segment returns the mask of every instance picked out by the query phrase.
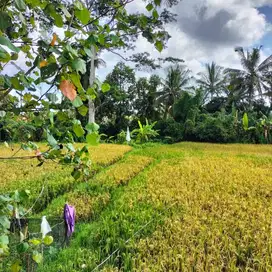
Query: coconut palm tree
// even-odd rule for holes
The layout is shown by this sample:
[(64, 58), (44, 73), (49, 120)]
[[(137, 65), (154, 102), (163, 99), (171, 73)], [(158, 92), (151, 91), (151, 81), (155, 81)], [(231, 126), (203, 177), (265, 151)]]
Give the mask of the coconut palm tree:
[(205, 93), (205, 101), (208, 97), (212, 100), (216, 94), (217, 97), (225, 88), (225, 78), (223, 73), (224, 69), (216, 64), (217, 63), (213, 62), (210, 64), (206, 64), (205, 67), (205, 72), (200, 73), (198, 74), (202, 77), (196, 82), (199, 83), (202, 89)]
[(181, 0), (163, 0), (162, 3), (163, 4), (169, 7), (171, 7), (178, 4), (180, 1)]
[(266, 77), (266, 81), (269, 87), (264, 94), (264, 95), (269, 97), (271, 105), (272, 107), (272, 70), (270, 70), (270, 72), (269, 70), (265, 76)]
[(226, 69), (227, 74), (234, 78), (234, 86), (238, 91), (242, 99), (248, 101), (250, 108), (252, 105), (252, 103), (256, 95), (262, 95), (271, 90), (271, 88), (269, 85), (269, 81), (271, 77), (272, 61), (272, 55), (260, 63), (260, 52), (262, 47), (254, 48), (252, 50), (245, 53), (243, 47), (238, 47), (234, 49), (239, 55), (243, 70), (235, 69)]
[(171, 66), (169, 69), (165, 80), (162, 81), (162, 90), (158, 92), (157, 93), (157, 103), (159, 104), (163, 104), (164, 106), (164, 118), (166, 119), (170, 109), (171, 109), (173, 105), (180, 97), (182, 93), (182, 88), (184, 88), (188, 83), (191, 78), (190, 75), (190, 70), (186, 69), (184, 66), (180, 66), (176, 65), (178, 66)]

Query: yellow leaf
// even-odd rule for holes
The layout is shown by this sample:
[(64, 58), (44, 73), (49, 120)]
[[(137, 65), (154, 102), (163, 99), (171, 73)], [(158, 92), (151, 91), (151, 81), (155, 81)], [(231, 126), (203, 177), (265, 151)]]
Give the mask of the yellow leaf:
[(39, 239), (32, 239), (28, 241), (30, 242), (28, 243), (30, 243), (36, 246), (40, 244), (41, 244), (41, 240)]
[(53, 237), (51, 236), (45, 236), (45, 238), (43, 240), (44, 244), (48, 246), (53, 243)]
[(69, 80), (63, 80), (60, 84), (59, 88), (65, 97), (67, 97), (69, 100), (73, 101), (76, 97), (77, 95), (75, 87)]
[(53, 36), (53, 38), (50, 44), (52, 46), (54, 46), (56, 42), (58, 37), (56, 33), (54, 33)]
[(21, 270), (21, 266), (19, 262), (20, 261), (17, 261), (11, 265), (11, 272), (20, 272)]
[(32, 255), (32, 259), (37, 263), (40, 264), (42, 262), (43, 258), (42, 254), (38, 253), (36, 253)]
[(48, 65), (48, 62), (45, 60), (44, 60), (40, 62), (40, 68), (44, 67)]

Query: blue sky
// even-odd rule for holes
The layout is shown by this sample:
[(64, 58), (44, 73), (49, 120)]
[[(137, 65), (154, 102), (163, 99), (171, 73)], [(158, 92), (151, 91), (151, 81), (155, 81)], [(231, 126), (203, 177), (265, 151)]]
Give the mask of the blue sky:
[(272, 23), (272, 6), (264, 6), (259, 8), (258, 7), (259, 12), (265, 15), (267, 20)]
[[(272, 26), (272, 6), (263, 6), (265, 7), (258, 8), (259, 12), (265, 15), (266, 19), (266, 21), (270, 23)], [(262, 38), (261, 43), (264, 47), (264, 49), (272, 47), (272, 28), (270, 32), (269, 32)]]

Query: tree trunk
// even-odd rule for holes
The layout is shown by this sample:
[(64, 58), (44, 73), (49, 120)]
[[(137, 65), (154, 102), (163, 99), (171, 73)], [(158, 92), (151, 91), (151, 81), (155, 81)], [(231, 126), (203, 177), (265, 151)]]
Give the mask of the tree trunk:
[(91, 100), (89, 100), (88, 103), (89, 112), (88, 119), (88, 123), (95, 123), (95, 106), (93, 101)]
[[(89, 87), (93, 87), (95, 79), (95, 68), (96, 50), (95, 48), (92, 44), (91, 49), (92, 55), (90, 68), (89, 79)], [(94, 101), (90, 98), (88, 102), (89, 113), (88, 114), (88, 123), (95, 123), (95, 106)], [(86, 4), (86, 6), (90, 9), (94, 3), (94, 0), (85, 0)], [(91, 31), (93, 30), (90, 24), (89, 26), (88, 24), (87, 28), (90, 32)]]
[[(91, 62), (90, 69), (89, 83), (90, 87), (93, 87), (95, 79), (95, 66), (94, 64), (96, 56), (96, 51), (94, 46), (91, 46), (92, 56)], [(94, 101), (90, 98), (88, 102), (89, 113), (88, 116), (88, 123), (95, 123), (95, 108)]]
[(167, 104), (164, 112), (164, 114), (163, 119), (166, 120), (168, 115), (168, 111), (169, 109)]

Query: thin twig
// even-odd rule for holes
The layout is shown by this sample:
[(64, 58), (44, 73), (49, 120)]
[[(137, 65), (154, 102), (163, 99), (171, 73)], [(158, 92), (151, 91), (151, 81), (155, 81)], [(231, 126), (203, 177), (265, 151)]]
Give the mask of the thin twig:
[(46, 92), (42, 95), (41, 96), (37, 101), (38, 102), (52, 89), (55, 85), (56, 77), (54, 81), (52, 84)]
[(23, 217), (24, 217), (29, 213), (30, 213), (36, 204), (39, 199), (42, 195), (45, 187), (45, 186), (44, 184), (40, 193), (36, 199), (33, 204), (22, 216)]
[(98, 20), (102, 17), (106, 15), (107, 15), (107, 13), (114, 10), (115, 12), (115, 10), (125, 6), (128, 4), (133, 2), (135, 0), (130, 0), (126, 1), (118, 6), (111, 9), (107, 9), (104, 13), (100, 14), (100, 15), (89, 22), (85, 25), (85, 27), (93, 23)]
[(120, 57), (124, 60), (126, 61), (130, 61), (130, 60), (122, 56), (121, 54), (114, 51), (108, 48), (105, 49), (112, 53)]
[(57, 80), (57, 78), (59, 74), (59, 72), (60, 72), (62, 68), (66, 63), (62, 65), (58, 70), (58, 72), (53, 81), (49, 89), (42, 95), (41, 96), (37, 101), (37, 102), (41, 101), (42, 98), (47, 94), (48, 94), (49, 91), (54, 87)]
[[(72, 13), (70, 22), (67, 29), (68, 33), (70, 31), (74, 18), (74, 11), (73, 9), (73, 13)], [(69, 39), (67, 36), (64, 40), (64, 42)]]
[(13, 157), (23, 148), (21, 147), (11, 156)]
[(34, 156), (24, 156), (12, 157), (14, 156), (10, 157), (0, 157), (0, 160), (11, 160), (22, 159), (27, 159), (25, 160), (30, 159), (36, 158), (41, 156), (40, 155), (36, 155)]

